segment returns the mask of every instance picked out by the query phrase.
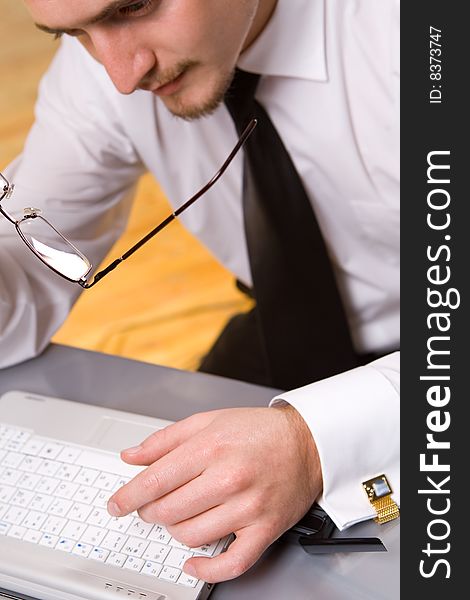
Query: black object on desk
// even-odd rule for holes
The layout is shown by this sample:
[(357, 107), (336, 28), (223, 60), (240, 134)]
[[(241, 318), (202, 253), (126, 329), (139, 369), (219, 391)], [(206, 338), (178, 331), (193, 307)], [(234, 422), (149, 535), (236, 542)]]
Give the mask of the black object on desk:
[(16, 594), (3, 589), (0, 589), (0, 599), (15, 600), (34, 600), (32, 597)]
[(340, 552), (386, 552), (387, 550), (381, 540), (376, 537), (359, 537), (355, 538), (349, 537), (345, 538), (335, 537), (331, 537), (336, 528), (335, 524), (329, 516), (319, 505), (315, 503), (299, 522), (282, 535), (280, 539), (292, 543), (298, 543), (309, 554), (315, 555), (320, 554), (328, 554)]

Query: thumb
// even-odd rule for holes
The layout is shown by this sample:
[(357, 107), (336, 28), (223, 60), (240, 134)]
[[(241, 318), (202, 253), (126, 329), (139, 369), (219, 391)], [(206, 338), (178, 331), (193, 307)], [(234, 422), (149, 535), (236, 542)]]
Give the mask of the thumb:
[(240, 576), (254, 564), (272, 541), (267, 535), (262, 533), (260, 529), (255, 526), (249, 526), (237, 532), (235, 541), (230, 546), (227, 551), (213, 558), (199, 557), (194, 557), (186, 561), (183, 571), (190, 575), (207, 582), (214, 583), (231, 579)]

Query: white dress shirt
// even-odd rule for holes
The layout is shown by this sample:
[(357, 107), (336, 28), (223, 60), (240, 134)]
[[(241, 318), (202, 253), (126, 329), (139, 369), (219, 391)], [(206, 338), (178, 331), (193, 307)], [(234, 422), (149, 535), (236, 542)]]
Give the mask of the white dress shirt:
[[(284, 140), (310, 197), (331, 257), (358, 352), (384, 352), (399, 347), (399, 0), (279, 0), (272, 19), (256, 41), (239, 59), (240, 68), (263, 74), (257, 94)], [(116, 91), (101, 65), (95, 62), (75, 39), (65, 37), (41, 84), (35, 121), (22, 155), (6, 169), (6, 176), (16, 184), (15, 193), (3, 206), (11, 212), (32, 205), (43, 209), (45, 216), (97, 265), (125, 227), (137, 178), (147, 169), (154, 174), (174, 207), (179, 206), (215, 173), (236, 141), (235, 129), (224, 105), (208, 118), (189, 123), (171, 116), (158, 98), (142, 90), (125, 97)], [(385, 472), (399, 500), (399, 450), (398, 353), (392, 354), (374, 363), (280, 396), (298, 409), (314, 434), (322, 465), (325, 490), (320, 501), (341, 529), (374, 515), (360, 482)], [(0, 367), (15, 364), (39, 353), (66, 317), (81, 288), (51, 273), (27, 250), (8, 221), (0, 219)], [(220, 181), (180, 219), (238, 279), (252, 284), (243, 225), (241, 193), (242, 161), (240, 154)]]

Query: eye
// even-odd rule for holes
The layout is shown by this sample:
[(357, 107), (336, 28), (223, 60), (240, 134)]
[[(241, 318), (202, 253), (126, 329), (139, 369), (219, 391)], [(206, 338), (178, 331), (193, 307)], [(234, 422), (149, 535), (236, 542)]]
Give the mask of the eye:
[(140, 1), (132, 3), (119, 9), (119, 14), (122, 16), (142, 16), (148, 13), (153, 6), (154, 0), (140, 0)]

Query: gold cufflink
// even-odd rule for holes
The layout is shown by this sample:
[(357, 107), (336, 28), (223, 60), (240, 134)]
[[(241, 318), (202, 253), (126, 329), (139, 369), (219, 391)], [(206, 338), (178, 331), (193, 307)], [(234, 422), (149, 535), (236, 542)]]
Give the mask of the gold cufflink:
[(385, 475), (383, 474), (362, 483), (364, 489), (371, 504), (375, 510), (377, 515), (375, 519), (375, 522), (382, 524), (392, 520), (399, 516), (399, 508), (395, 501), (391, 498), (392, 490), (390, 485)]

